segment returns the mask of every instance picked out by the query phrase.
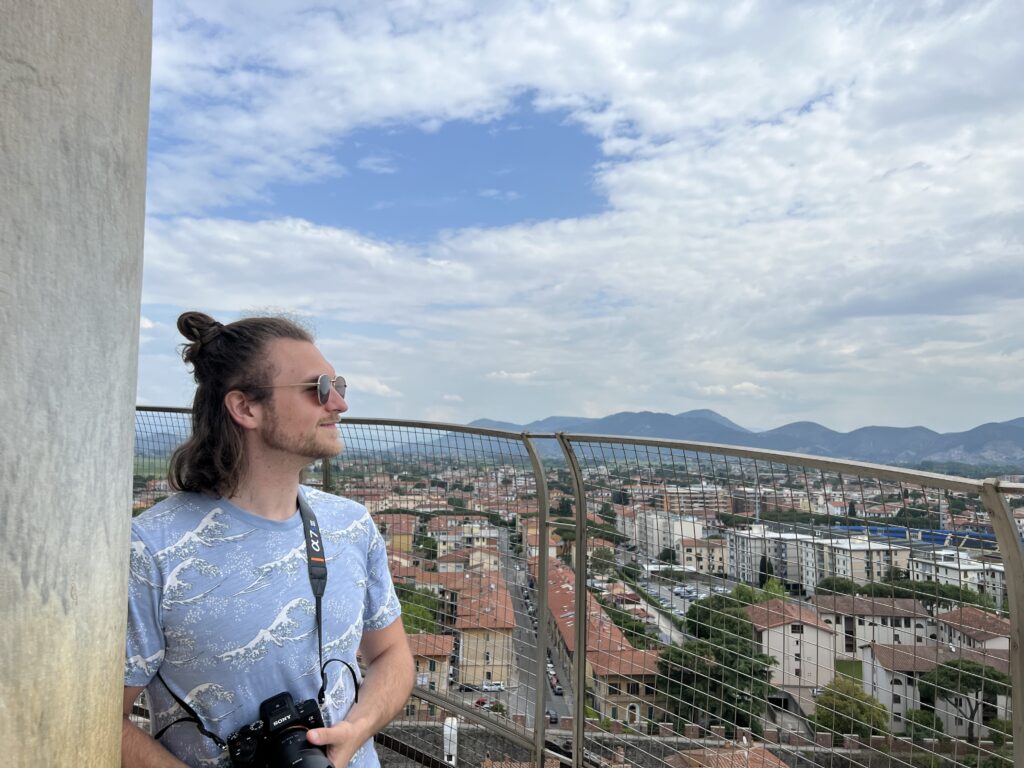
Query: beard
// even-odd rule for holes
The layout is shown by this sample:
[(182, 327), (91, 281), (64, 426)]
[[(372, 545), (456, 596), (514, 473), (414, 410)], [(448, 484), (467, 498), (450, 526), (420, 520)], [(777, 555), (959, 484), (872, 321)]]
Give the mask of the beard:
[(268, 410), (268, 421), (260, 432), (265, 445), (276, 450), (303, 457), (309, 460), (328, 459), (340, 454), (344, 446), (337, 429), (329, 432), (318, 425), (313, 432), (303, 434), (291, 433), (281, 427), (276, 410), (271, 406)]

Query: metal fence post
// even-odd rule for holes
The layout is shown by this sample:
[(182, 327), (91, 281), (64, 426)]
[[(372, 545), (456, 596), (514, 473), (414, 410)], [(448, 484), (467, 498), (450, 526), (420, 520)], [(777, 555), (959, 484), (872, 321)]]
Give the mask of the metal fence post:
[(523, 438), (534, 472), (538, 506), (538, 532), (541, 543), (538, 554), (538, 577), (536, 593), (537, 613), (542, 619), (538, 622), (536, 652), (536, 676), (537, 686), (535, 706), (534, 735), (537, 768), (543, 768), (545, 759), (545, 749), (547, 722), (544, 703), (546, 694), (545, 688), (546, 680), (544, 673), (548, 633), (548, 561), (549, 557), (545, 534), (547, 530), (548, 498), (544, 468), (532, 439), (524, 433)]
[(576, 455), (564, 433), (557, 433), (557, 438), (565, 456), (572, 475), (576, 505), (574, 520), (576, 525), (575, 555), (576, 559), (574, 595), (575, 601), (575, 650), (573, 661), (574, 712), (573, 717), (573, 768), (583, 768), (586, 712), (587, 621), (586, 548), (587, 526), (586, 502), (582, 477)]
[(1024, 544), (1009, 507), (999, 490), (999, 480), (987, 478), (982, 485), (982, 500), (988, 512), (1002, 558), (1005, 571), (1011, 627), (1009, 664), (1012, 688), (1015, 694), (1011, 699), (1013, 732), (1013, 752), (1015, 764), (1022, 765), (1024, 760), (1024, 703), (1019, 692), (1024, 691), (1024, 666), (1021, 662), (1021, 648), (1022, 618), (1024, 614)]

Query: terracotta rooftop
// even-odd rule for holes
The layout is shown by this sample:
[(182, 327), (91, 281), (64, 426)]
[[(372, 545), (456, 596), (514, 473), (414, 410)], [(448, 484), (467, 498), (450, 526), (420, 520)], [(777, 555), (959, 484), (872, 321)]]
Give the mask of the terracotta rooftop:
[(973, 661), (993, 668), (1005, 674), (1009, 674), (1009, 651), (997, 650), (980, 651), (966, 648), (950, 650), (949, 645), (893, 645), (871, 644), (871, 650), (880, 665), (889, 671), (927, 673), (942, 664), (960, 660)]
[(744, 609), (756, 629), (763, 630), (779, 626), (798, 623), (813, 626), (823, 631), (834, 633), (833, 628), (818, 617), (817, 613), (803, 604), (785, 599), (773, 599), (764, 603), (748, 606)]
[(454, 646), (454, 635), (420, 633), (418, 634), (410, 634), (408, 638), (410, 649), (414, 657), (442, 657), (447, 658), (452, 654)]
[(745, 748), (740, 746), (686, 750), (680, 751), (666, 759), (666, 764), (672, 768), (786, 768), (787, 764), (771, 752), (762, 743)]
[(889, 598), (842, 595), (815, 595), (811, 600), (818, 613), (832, 613), (853, 616), (929, 617), (929, 613), (922, 602), (911, 598)]
[(1011, 625), (1009, 620), (992, 612), (981, 609), (975, 606), (961, 606), (950, 611), (936, 615), (936, 620), (953, 627), (965, 635), (979, 641), (984, 641), (999, 637), (1010, 637)]

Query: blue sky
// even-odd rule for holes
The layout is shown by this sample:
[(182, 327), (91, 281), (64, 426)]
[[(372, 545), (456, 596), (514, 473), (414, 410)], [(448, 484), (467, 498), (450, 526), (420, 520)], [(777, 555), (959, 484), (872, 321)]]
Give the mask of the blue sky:
[(305, 3), (298, 0), (167, 0), (156, 4), (139, 402), (187, 405), (192, 387), (176, 352), (175, 315), (197, 307), (223, 320), (262, 311), (289, 312), (310, 325), (338, 370), (349, 377), (353, 414), (464, 422), (485, 417), (519, 423), (554, 415), (600, 416), (623, 410), (681, 411), (709, 407), (751, 429), (808, 419), (842, 431), (869, 424), (922, 425), (946, 432), (1021, 416), (1024, 397), (1024, 236), (1024, 45), (1024, 7), (1011, 0), (895, 4), (766, 2), (464, 2)]

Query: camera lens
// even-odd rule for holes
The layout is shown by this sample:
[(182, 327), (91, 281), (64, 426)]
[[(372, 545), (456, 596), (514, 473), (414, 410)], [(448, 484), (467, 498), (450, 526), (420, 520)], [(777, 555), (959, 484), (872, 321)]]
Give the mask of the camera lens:
[(295, 728), (289, 730), (281, 735), (276, 746), (276, 752), (278, 759), (277, 765), (299, 768), (333, 768), (332, 764), (327, 758), (323, 750), (307, 741), (305, 728)]

